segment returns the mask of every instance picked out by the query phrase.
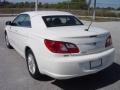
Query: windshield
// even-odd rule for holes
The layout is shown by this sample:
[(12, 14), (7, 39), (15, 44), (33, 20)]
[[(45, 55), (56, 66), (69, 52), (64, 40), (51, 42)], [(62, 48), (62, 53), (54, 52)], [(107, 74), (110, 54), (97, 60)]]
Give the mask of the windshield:
[(42, 17), (47, 27), (52, 27), (65, 26), (70, 26), (79, 25), (83, 25), (83, 23), (75, 17), (73, 16), (61, 15), (63, 16), (44, 16)]

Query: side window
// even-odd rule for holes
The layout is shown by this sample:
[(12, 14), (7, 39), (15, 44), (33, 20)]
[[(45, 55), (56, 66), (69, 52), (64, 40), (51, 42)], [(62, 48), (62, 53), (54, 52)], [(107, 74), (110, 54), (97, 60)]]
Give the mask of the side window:
[(22, 14), (20, 15), (14, 19), (14, 21), (12, 23), (13, 26), (28, 27), (31, 27), (31, 23), (29, 15), (25, 14)]
[(20, 15), (16, 17), (12, 23), (13, 26), (21, 26), (21, 24), (23, 21), (25, 17), (22, 15)]
[(24, 27), (31, 27), (31, 23), (30, 16), (26, 14), (25, 16), (24, 14), (25, 17), (21, 25)]

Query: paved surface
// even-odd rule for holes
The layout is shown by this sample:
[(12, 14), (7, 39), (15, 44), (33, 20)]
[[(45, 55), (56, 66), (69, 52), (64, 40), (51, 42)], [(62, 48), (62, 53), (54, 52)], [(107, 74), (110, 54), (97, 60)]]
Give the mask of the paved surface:
[[(10, 20), (13, 18), (7, 18), (2, 17), (1, 19), (0, 17), (0, 90), (62, 90), (97, 90), (120, 90), (120, 37), (120, 22), (103, 22), (95, 23), (92, 25), (108, 29), (111, 33), (113, 38), (114, 46), (116, 49), (115, 63), (112, 66), (105, 70), (96, 74), (88, 76), (78, 78), (67, 80), (63, 80), (61, 81), (52, 79), (47, 77), (39, 80), (32, 79), (27, 70), (27, 69), (25, 60), (13, 49), (10, 50), (6, 48), (4, 40), (4, 23), (6, 20)], [(84, 22), (87, 23), (89, 22)]]

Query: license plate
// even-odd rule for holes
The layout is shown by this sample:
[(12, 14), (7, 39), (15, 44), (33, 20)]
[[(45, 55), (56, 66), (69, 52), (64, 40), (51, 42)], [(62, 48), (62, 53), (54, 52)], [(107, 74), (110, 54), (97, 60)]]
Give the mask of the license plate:
[(90, 69), (98, 68), (98, 67), (102, 66), (102, 59), (97, 59), (99, 60), (91, 61), (90, 62)]

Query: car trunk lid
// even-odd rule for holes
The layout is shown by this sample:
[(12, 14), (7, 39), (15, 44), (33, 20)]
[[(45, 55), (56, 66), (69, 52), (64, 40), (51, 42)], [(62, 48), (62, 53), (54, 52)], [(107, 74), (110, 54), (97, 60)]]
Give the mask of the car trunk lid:
[(50, 37), (52, 38), (50, 39), (58, 38), (57, 40), (66, 42), (70, 42), (76, 44), (79, 49), (80, 49), (80, 53), (78, 54), (86, 54), (98, 52), (105, 50), (105, 46), (106, 40), (108, 33), (108, 32), (102, 29), (97, 28), (93, 27), (90, 28), (88, 32), (87, 30), (86, 32), (87, 26), (69, 26), (65, 27), (58, 27), (60, 28), (56, 27), (48, 28), (47, 33), (48, 33), (47, 35), (51, 35)]

